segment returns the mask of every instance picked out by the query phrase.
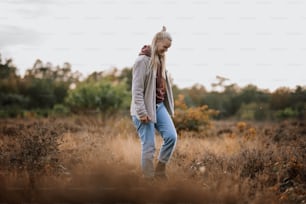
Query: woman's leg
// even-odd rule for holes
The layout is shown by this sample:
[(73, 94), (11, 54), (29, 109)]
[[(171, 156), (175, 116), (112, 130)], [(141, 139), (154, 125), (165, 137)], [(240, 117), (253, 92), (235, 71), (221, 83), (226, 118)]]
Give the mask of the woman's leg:
[(166, 164), (169, 160), (170, 159), (175, 148), (176, 143), (177, 139), (177, 133), (175, 127), (171, 118), (166, 108), (163, 103), (157, 105), (157, 122), (155, 125), (156, 129), (158, 130), (161, 135), (163, 139), (163, 143), (161, 148), (160, 151), (158, 159), (160, 163)]
[(143, 123), (136, 118), (138, 117), (132, 116), (133, 121), (136, 128), (141, 141), (141, 148), (142, 146), (141, 155), (141, 165), (143, 173), (145, 178), (150, 178), (154, 176), (154, 169), (153, 162), (155, 151), (155, 132), (154, 123), (152, 122), (147, 123)]

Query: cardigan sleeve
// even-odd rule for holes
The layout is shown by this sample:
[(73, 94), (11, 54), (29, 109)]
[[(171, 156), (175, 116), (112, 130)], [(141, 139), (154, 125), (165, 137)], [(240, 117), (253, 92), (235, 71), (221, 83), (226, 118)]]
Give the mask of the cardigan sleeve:
[(141, 117), (147, 116), (148, 114), (145, 106), (144, 97), (145, 90), (146, 64), (144, 60), (144, 58), (141, 59), (136, 61), (133, 67), (133, 70), (132, 75), (133, 73), (132, 82), (132, 97), (135, 105), (135, 109), (138, 116)]

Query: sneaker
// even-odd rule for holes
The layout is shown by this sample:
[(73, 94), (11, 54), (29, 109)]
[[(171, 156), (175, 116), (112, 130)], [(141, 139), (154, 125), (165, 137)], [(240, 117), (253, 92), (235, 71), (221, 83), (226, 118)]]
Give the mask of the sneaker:
[(159, 180), (167, 180), (168, 178), (166, 174), (166, 164), (159, 161), (158, 161), (155, 171), (154, 177)]

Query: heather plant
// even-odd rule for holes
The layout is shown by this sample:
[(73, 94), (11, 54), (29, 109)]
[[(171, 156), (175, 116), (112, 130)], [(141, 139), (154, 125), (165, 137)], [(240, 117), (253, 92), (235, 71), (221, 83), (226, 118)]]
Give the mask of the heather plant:
[(200, 131), (206, 128), (209, 128), (211, 124), (211, 119), (212, 117), (217, 115), (218, 111), (211, 109), (209, 109), (207, 105), (204, 105), (196, 107), (188, 107), (185, 102), (184, 100), (184, 96), (183, 95), (179, 95), (177, 100), (175, 102), (176, 111), (175, 113), (174, 122), (177, 129), (177, 131), (185, 130), (190, 131)]
[(1, 126), (3, 136), (8, 139), (6, 141), (7, 145), (0, 146), (1, 152), (6, 154), (0, 154), (1, 161), (0, 168), (2, 171), (25, 172), (28, 174), (30, 188), (34, 188), (36, 182), (41, 175), (53, 175), (57, 174), (59, 163), (59, 151), (60, 137), (65, 130), (64, 126), (59, 124), (51, 125), (48, 123), (40, 121), (25, 124), (19, 124), (12, 126)]

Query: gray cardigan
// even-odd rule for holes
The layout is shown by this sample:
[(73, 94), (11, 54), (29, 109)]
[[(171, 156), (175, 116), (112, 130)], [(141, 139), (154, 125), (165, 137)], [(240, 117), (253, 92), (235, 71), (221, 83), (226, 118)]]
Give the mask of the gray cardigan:
[[(133, 73), (132, 71), (133, 76), (132, 81), (132, 99), (130, 108), (130, 112), (132, 116), (136, 116), (138, 118), (148, 115), (155, 124), (156, 122), (156, 69), (153, 70), (149, 65), (150, 61), (150, 57), (143, 55), (139, 55), (133, 67)], [(169, 77), (166, 70), (166, 96), (164, 102), (168, 112), (172, 116), (174, 116), (174, 103), (172, 89)]]

